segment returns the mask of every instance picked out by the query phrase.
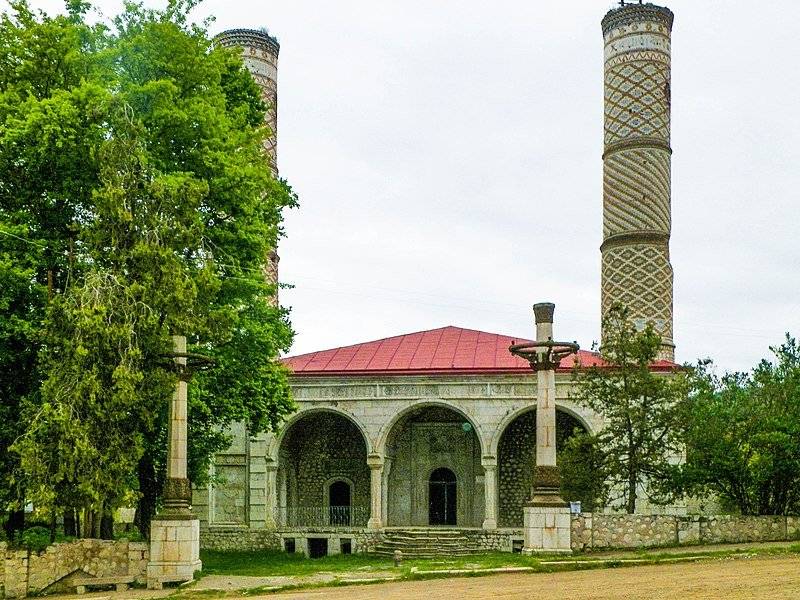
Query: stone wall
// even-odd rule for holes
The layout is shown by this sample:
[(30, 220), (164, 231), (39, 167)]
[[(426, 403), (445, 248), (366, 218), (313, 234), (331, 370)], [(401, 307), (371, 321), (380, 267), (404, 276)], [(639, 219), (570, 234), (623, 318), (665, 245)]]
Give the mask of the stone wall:
[(252, 551), (281, 549), (281, 538), (277, 532), (269, 530), (254, 530), (237, 528), (225, 529), (215, 528), (211, 529), (201, 529), (200, 536), (200, 546), (202, 550), (231, 551)]
[(586, 513), (572, 516), (572, 550), (598, 550), (612, 548), (634, 548), (699, 544), (733, 543), (800, 540), (800, 517), (752, 516), (707, 516), (633, 515), (613, 515)]
[(146, 543), (136, 543), (125, 540), (109, 541), (87, 539), (52, 545), (40, 554), (5, 549), (4, 544), (0, 549), (3, 564), (0, 581), (3, 585), (5, 598), (21, 598), (27, 595), (74, 590), (71, 583), (75, 578), (94, 577), (133, 576), (138, 583), (145, 583), (149, 551)]

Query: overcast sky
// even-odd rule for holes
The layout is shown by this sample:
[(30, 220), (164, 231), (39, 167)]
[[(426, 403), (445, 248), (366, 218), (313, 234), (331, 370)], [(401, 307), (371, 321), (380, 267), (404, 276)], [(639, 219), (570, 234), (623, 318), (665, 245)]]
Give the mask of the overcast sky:
[[(300, 195), (301, 207), (286, 217), (287, 239), (281, 243), (281, 280), (296, 287), (281, 293), (297, 332), (295, 354), (449, 325), (525, 337), (534, 336), (531, 304), (542, 301), (556, 302), (555, 337), (589, 346), (599, 337), (603, 80), (600, 20), (613, 3), (604, 0), (540, 1), (412, 0), (394, 1), (208, 0), (196, 10), (198, 19), (215, 14), (213, 33), (236, 27), (266, 27), (280, 39), (278, 168)], [(676, 14), (673, 42), (673, 228), (671, 250), (675, 276), (675, 338), (679, 362), (710, 356), (724, 369), (749, 369), (790, 331), (800, 336), (800, 267), (798, 192), (800, 183), (800, 42), (797, 33), (800, 4), (791, 1), (675, 0), (669, 5)], [(101, 0), (95, 4), (111, 16), (122, 2)], [(32, 0), (32, 5), (54, 12), (62, 2)]]

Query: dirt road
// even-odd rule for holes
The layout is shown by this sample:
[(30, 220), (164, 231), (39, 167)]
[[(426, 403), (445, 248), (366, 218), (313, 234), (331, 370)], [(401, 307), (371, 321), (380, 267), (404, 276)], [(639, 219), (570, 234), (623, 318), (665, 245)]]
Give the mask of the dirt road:
[(522, 574), (407, 582), (308, 590), (274, 595), (268, 598), (284, 600), (314, 599), (335, 600), (404, 600), (416, 598), (458, 600), (475, 600), (487, 598), (569, 600), (643, 600), (660, 599), (693, 600), (706, 599), (735, 600), (754, 599), (763, 600), (800, 600), (800, 557), (764, 557), (748, 559), (729, 559), (687, 564), (678, 564), (547, 574)]

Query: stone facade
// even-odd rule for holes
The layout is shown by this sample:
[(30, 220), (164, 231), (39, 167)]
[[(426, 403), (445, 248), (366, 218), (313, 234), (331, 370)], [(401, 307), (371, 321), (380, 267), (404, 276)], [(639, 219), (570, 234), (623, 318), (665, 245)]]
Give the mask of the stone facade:
[(658, 515), (614, 515), (585, 513), (581, 515), (573, 515), (571, 525), (573, 550), (586, 551), (616, 548), (634, 548), (706, 544), (800, 540), (800, 517), (768, 516), (680, 516)]
[(671, 104), (671, 32), (673, 16), (669, 9), (648, 5), (627, 5), (609, 12), (603, 21), (605, 46), (605, 146), (603, 158), (603, 232), (601, 281), (602, 315), (615, 303), (623, 303), (631, 312), (632, 318), (643, 325), (651, 321), (663, 339), (661, 358), (674, 361), (673, 324), (673, 274), (669, 252), (671, 228), (671, 163), (670, 132)]
[[(504, 433), (519, 416), (530, 414), (535, 405), (537, 388), (534, 374), (504, 375), (437, 377), (292, 377), (293, 394), (299, 408), (278, 433), (250, 438), (241, 425), (231, 429), (232, 446), (216, 458), (213, 474), (219, 481), (208, 488), (194, 490), (193, 509), (200, 518), (202, 529), (269, 529), (286, 525), (292, 508), (310, 504), (325, 511), (325, 487), (338, 478), (352, 481), (352, 505), (368, 512), (383, 526), (426, 525), (428, 471), (443, 466), (455, 472), (458, 483), (459, 527), (497, 527), (497, 506), (509, 506), (497, 486), (497, 475), (511, 472), (498, 448)], [(556, 388), (556, 409), (587, 431), (597, 431), (601, 424), (599, 417), (569, 399), (575, 385), (570, 373), (558, 373)], [(292, 474), (302, 462), (314, 475), (303, 475), (303, 490), (293, 488)], [(524, 493), (518, 490), (515, 506), (520, 506)], [(535, 437), (511, 445), (535, 444)], [(374, 488), (379, 507), (370, 506)], [(517, 470), (526, 468), (514, 457)], [(412, 469), (411, 458), (419, 459)], [(511, 520), (507, 525), (520, 526)]]
[(149, 550), (147, 544), (124, 541), (109, 541), (86, 539), (73, 542), (52, 545), (40, 554), (7, 550), (4, 544), (0, 544), (0, 556), (3, 560), (0, 566), (0, 585), (3, 589), (5, 598), (20, 598), (30, 595), (58, 592), (74, 591), (75, 587), (73, 581), (77, 578), (102, 578), (118, 576), (131, 576), (138, 583), (145, 584)]

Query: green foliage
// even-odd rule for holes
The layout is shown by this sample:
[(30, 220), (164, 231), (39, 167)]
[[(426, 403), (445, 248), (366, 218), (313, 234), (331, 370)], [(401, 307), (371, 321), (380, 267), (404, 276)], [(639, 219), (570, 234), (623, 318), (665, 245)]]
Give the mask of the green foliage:
[(560, 448), (558, 462), (561, 479), (561, 492), (562, 498), (572, 501), (580, 501), (582, 511), (593, 512), (601, 509), (607, 504), (609, 492), (607, 482), (609, 475), (605, 455), (600, 446), (600, 442), (597, 436), (582, 432), (567, 439)]
[(45, 550), (50, 544), (50, 530), (45, 527), (37, 526), (25, 529), (20, 538), (21, 545), (28, 549), (31, 552), (39, 553)]
[(785, 344), (771, 349), (774, 354), (774, 361), (763, 360), (750, 374), (735, 373), (717, 377), (708, 361), (700, 363), (696, 371), (695, 391), (688, 406), (685, 433), (687, 452), (687, 463), (675, 469), (673, 484), (678, 493), (716, 496), (730, 509), (749, 515), (780, 515), (800, 512), (800, 344), (787, 334)]
[(24, 1), (13, 2), (0, 21), (0, 391), (4, 398), (0, 415), (9, 425), (0, 432), (0, 494), (11, 491), (4, 503), (32, 500), (40, 511), (70, 507), (107, 512), (138, 497), (151, 513), (163, 480), (167, 406), (176, 379), (164, 357), (175, 334), (187, 335), (192, 349), (215, 357), (217, 367), (193, 379), (190, 402), (190, 476), (198, 483), (204, 480), (211, 455), (226, 445), (225, 426), (243, 419), (252, 434), (274, 428), (293, 407), (285, 370), (277, 357), (292, 344), (287, 312), (277, 305), (275, 286), (264, 280), (263, 265), (282, 234), (282, 210), (296, 205), (295, 195), (285, 182), (272, 178), (263, 146), (267, 132), (259, 90), (235, 51), (214, 46), (203, 27), (188, 23), (193, 0), (170, 2), (165, 10), (150, 10), (132, 2), (109, 24), (90, 25), (85, 21), (89, 3), (69, 0), (67, 16), (35, 15)]
[[(671, 472), (670, 460), (683, 454), (679, 435), (682, 411), (688, 391), (688, 379), (685, 372), (678, 370), (668, 374), (657, 374), (650, 367), (656, 359), (662, 340), (650, 324), (640, 330), (631, 322), (628, 310), (617, 304), (606, 313), (603, 325), (605, 336), (600, 353), (606, 365), (601, 367), (577, 368), (574, 376), (580, 383), (574, 400), (603, 416), (605, 428), (597, 434), (595, 459), (601, 464), (612, 502), (617, 500), (628, 513), (634, 513), (637, 498), (644, 490), (655, 503), (667, 499), (658, 492), (661, 482), (668, 478)], [(602, 487), (591, 485), (592, 489), (600, 491)]]

